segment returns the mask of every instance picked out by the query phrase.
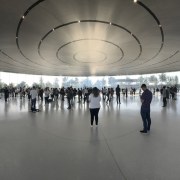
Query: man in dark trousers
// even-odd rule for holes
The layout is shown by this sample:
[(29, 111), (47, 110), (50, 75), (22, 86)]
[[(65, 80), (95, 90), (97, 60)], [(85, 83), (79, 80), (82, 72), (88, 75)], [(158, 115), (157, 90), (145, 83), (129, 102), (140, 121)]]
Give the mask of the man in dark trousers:
[(163, 98), (163, 106), (161, 107), (166, 107), (167, 103), (167, 91), (166, 86), (163, 86), (162, 94)]
[(116, 90), (117, 103), (118, 105), (118, 103), (121, 104), (120, 99), (120, 89), (119, 85), (117, 85)]
[(150, 131), (151, 122), (150, 111), (150, 106), (152, 99), (152, 92), (147, 89), (146, 84), (142, 84), (141, 87), (143, 91), (144, 91), (140, 97), (142, 103), (141, 108), (141, 115), (143, 123), (143, 128), (144, 126), (143, 130), (139, 131), (142, 133), (147, 133), (147, 131)]
[(71, 102), (73, 98), (73, 94), (72, 89), (73, 88), (69, 87), (67, 89), (67, 96), (68, 104), (68, 108), (66, 109), (71, 109)]
[(5, 87), (4, 92), (5, 103), (6, 101), (7, 103), (7, 99), (9, 98), (9, 91), (7, 87)]
[(31, 110), (32, 112), (36, 112), (37, 111), (36, 108), (36, 98), (38, 95), (37, 91), (34, 85), (30, 92), (31, 100)]

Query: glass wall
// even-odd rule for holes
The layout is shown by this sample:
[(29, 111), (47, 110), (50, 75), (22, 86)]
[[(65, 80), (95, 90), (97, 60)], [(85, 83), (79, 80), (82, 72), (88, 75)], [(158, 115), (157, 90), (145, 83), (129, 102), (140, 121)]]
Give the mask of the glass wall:
[(107, 86), (115, 87), (118, 83), (121, 87), (134, 86), (138, 86), (143, 83), (145, 83), (151, 86), (156, 86), (165, 84), (170, 85), (172, 85), (179, 84), (180, 74), (180, 72), (163, 73), (159, 74), (136, 75), (118, 76), (101, 76), (79, 77), (74, 77), (54, 76), (36, 75), (20, 74), (12, 73), (0, 72), (0, 88), (4, 87), (5, 86), (14, 86), (12, 87), (20, 86), (32, 87), (33, 85), (43, 87), (54, 87), (58, 88), (64, 86), (64, 87), (71, 86), (78, 88), (85, 87), (96, 86), (100, 88), (105, 87), (103, 86), (109, 87)]

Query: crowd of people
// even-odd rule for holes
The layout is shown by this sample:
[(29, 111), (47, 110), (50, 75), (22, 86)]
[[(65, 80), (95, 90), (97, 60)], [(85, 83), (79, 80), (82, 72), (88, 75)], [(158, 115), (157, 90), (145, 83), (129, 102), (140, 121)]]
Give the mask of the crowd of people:
[[(55, 100), (60, 99), (63, 101), (65, 100), (65, 96), (67, 97), (68, 101), (69, 102), (77, 96), (78, 98), (78, 102), (82, 102), (84, 103), (89, 101), (89, 95), (90, 95), (92, 91), (92, 87), (86, 88), (75, 88), (71, 87), (63, 88), (65, 87), (59, 88), (53, 88), (45, 87), (47, 88), (35, 87), (35, 88), (37, 92), (37, 99), (42, 101), (45, 100), (45, 104), (47, 104)], [(116, 88), (108, 87), (104, 87), (100, 90), (102, 94), (102, 98), (106, 103), (110, 103), (114, 96), (114, 93), (117, 97), (117, 104), (120, 104), (120, 94), (127, 98), (129, 96), (127, 95), (136, 96), (134, 95), (139, 94), (143, 93), (142, 92), (141, 88), (137, 93), (137, 89), (132, 87), (130, 88), (120, 88), (118, 84)], [(21, 88), (8, 87), (6, 87), (0, 90), (1, 94), (4, 94), (5, 103), (9, 98), (10, 97), (20, 97), (20, 99), (27, 97), (30, 101), (31, 99), (30, 91), (34, 88), (19, 87)], [(154, 96), (156, 93), (160, 93), (163, 97), (163, 98), (176, 100), (177, 96), (178, 88), (175, 86), (168, 87), (164, 86), (160, 87), (162, 88), (151, 88), (151, 90)], [(68, 109), (71, 109), (71, 103), (69, 103), (69, 105)]]
[[(33, 91), (37, 91), (37, 99), (45, 102), (45, 104), (48, 104), (56, 100), (61, 99), (63, 102), (65, 99), (65, 97), (67, 97), (68, 107), (68, 109), (71, 109), (73, 98), (74, 100), (77, 95), (78, 99), (78, 102), (88, 103), (89, 101), (89, 97), (92, 92), (92, 88), (78, 88), (78, 89), (71, 87), (63, 88), (65, 87), (59, 88), (51, 88), (47, 87), (43, 89), (44, 88), (36, 87), (28, 88), (24, 87), (16, 88), (6, 87), (1, 91), (4, 95), (5, 102), (7, 102), (10, 97), (13, 98), (20, 97), (20, 99), (27, 97), (29, 101), (31, 100), (33, 95), (32, 96), (31, 92), (33, 88)], [(128, 97), (128, 89), (120, 89), (119, 85), (115, 88), (109, 88), (103, 87), (101, 90), (103, 100), (107, 103), (107, 104), (111, 102), (113, 98), (115, 93), (117, 97), (117, 104), (121, 104), (120, 100), (120, 96), (121, 92), (124, 96)], [(135, 88), (131, 88), (129, 91), (131, 95), (135, 95)]]
[[(117, 105), (121, 104), (120, 98), (121, 92), (127, 99), (128, 95), (128, 88), (121, 89), (119, 85), (115, 88), (109, 88), (103, 87), (100, 91), (97, 87), (91, 88), (78, 88), (78, 89), (71, 87), (63, 88), (65, 87), (59, 88), (51, 88), (47, 87), (43, 89), (43, 88), (33, 86), (32, 88), (28, 88), (22, 87), (18, 89), (16, 88), (5, 87), (0, 93), (4, 93), (4, 98), (6, 103), (10, 97), (15, 98), (19, 95), (20, 99), (27, 97), (31, 104), (31, 112), (37, 112), (36, 104), (36, 100), (45, 101), (45, 106), (52, 102), (61, 99), (61, 101), (65, 101), (65, 97), (67, 98), (68, 108), (66, 109), (71, 109), (74, 100), (77, 95), (78, 97), (78, 103), (82, 102), (84, 103), (88, 102), (91, 116), (91, 126), (93, 126), (94, 119), (97, 127), (98, 123), (98, 115), (100, 108), (101, 97), (100, 93), (102, 93), (102, 98), (107, 104), (111, 102), (115, 92)], [(141, 115), (144, 129), (139, 132), (143, 133), (147, 133), (150, 129), (151, 124), (150, 111), (150, 106), (152, 99), (153, 95), (160, 92), (163, 100), (163, 107), (166, 107), (167, 103), (167, 99), (171, 99), (176, 100), (177, 96), (178, 90), (176, 86), (168, 87), (164, 86), (160, 88), (147, 89), (146, 85), (143, 83), (139, 92), (141, 103), (142, 103), (141, 108)], [(136, 95), (136, 88), (130, 88), (129, 91), (131, 96)]]

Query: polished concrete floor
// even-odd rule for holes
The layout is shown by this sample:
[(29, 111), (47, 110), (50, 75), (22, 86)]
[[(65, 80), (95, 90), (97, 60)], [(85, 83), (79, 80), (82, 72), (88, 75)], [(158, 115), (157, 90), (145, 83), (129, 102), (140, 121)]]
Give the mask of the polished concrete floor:
[(87, 104), (77, 103), (77, 99), (74, 106), (71, 110), (67, 110), (67, 102), (62, 103), (60, 100), (47, 105), (39, 103), (40, 112), (33, 113), (28, 110), (30, 106), (27, 100), (13, 99), (5, 103), (4, 99), (0, 99), (0, 180), (180, 180), (180, 95), (177, 101), (169, 100), (167, 107), (162, 108), (162, 100), (160, 96), (156, 95), (153, 99), (151, 108), (152, 126), (151, 132), (145, 135), (139, 132), (142, 127), (142, 121), (139, 113), (140, 109), (140, 102), (138, 96), (125, 98), (121, 97), (121, 105), (117, 105), (115, 101), (108, 105), (103, 102), (99, 113), (99, 126), (90, 128), (90, 116)]

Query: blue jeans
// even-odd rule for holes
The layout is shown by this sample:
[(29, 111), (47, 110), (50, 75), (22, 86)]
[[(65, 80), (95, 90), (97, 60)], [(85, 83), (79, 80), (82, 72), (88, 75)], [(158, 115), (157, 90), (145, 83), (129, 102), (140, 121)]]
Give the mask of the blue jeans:
[(31, 100), (31, 109), (32, 111), (36, 111), (36, 99), (37, 98)]
[(151, 123), (150, 112), (150, 108), (141, 107), (141, 115), (143, 122), (144, 129), (143, 130), (145, 131), (150, 130)]

